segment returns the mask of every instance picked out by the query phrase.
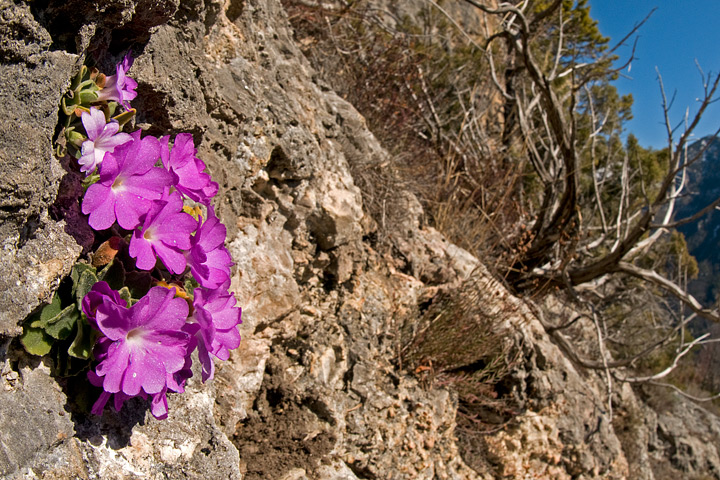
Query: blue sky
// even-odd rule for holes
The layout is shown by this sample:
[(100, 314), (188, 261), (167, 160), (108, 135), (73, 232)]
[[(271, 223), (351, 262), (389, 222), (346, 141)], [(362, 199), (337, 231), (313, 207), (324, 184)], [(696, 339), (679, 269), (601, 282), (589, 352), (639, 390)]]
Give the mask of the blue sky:
[[(676, 94), (671, 114), (672, 122), (681, 122), (687, 107), (691, 114), (697, 111), (697, 98), (701, 96), (703, 91), (701, 79), (695, 60), (699, 63), (706, 75), (720, 71), (720, 0), (590, 0), (591, 16), (595, 19), (602, 34), (611, 38), (611, 45), (623, 37), (655, 7), (656, 11), (640, 30), (635, 56), (629, 72), (625, 69), (622, 73), (630, 78), (620, 78), (615, 84), (621, 94), (631, 93), (634, 98), (633, 112), (634, 118), (625, 128), (637, 136), (641, 145), (659, 148), (666, 146), (666, 135), (662, 123), (661, 96), (655, 67), (659, 68), (668, 98)], [(704, 120), (696, 131), (697, 138), (711, 133), (720, 126), (720, 101), (710, 106)], [(631, 54), (632, 41), (628, 45), (617, 52), (625, 59)]]

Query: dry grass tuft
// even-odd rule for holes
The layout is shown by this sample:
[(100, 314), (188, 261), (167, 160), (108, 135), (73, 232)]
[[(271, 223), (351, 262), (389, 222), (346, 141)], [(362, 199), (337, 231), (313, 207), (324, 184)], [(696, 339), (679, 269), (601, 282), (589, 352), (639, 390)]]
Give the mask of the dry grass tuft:
[(458, 394), (460, 405), (459, 411), (465, 420), (481, 430), (492, 429), (505, 422), (517, 413), (514, 405), (515, 399), (500, 388), (501, 384), (511, 373), (519, 360), (521, 346), (514, 333), (514, 323), (519, 317), (516, 307), (505, 299), (494, 297), (491, 293), (494, 289), (489, 285), (495, 281), (483, 275), (474, 275), (459, 287), (439, 293), (421, 317), (415, 332), (406, 332), (405, 336), (410, 337), (402, 353), (402, 363), (409, 370), (435, 385), (452, 387)]

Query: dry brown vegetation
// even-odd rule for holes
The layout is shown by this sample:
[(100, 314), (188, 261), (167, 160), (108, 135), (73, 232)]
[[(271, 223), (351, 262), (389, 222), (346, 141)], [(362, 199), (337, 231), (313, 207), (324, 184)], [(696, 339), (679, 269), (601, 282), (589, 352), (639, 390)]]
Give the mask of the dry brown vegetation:
[(440, 291), (425, 310), (411, 333), (403, 336), (408, 339), (401, 353), (403, 366), (431, 384), (449, 386), (458, 392), (459, 402), (460, 425), (472, 425), (474, 430), (486, 431), (493, 430), (519, 412), (517, 401), (510, 395), (504, 395), (498, 387), (514, 370), (519, 360), (522, 348), (514, 333), (516, 326), (512, 323), (521, 318), (515, 305), (492, 297), (491, 292), (496, 290), (490, 285), (495, 281), (485, 276), (478, 275), (471, 277), (458, 287)]
[[(382, 215), (382, 203), (398, 182), (418, 196), (435, 226), (457, 244), (480, 255), (497, 258), (502, 247), (507, 249), (508, 228), (515, 228), (522, 213), (514, 195), (522, 178), (522, 165), (513, 162), (500, 152), (493, 139), (502, 135), (502, 125), (496, 120), (502, 107), (488, 78), (487, 63), (482, 61), (480, 52), (458, 37), (461, 33), (452, 29), (447, 18), (432, 9), (422, 11), (421, 29), (414, 20), (393, 17), (389, 12), (373, 10), (367, 2), (356, 2), (350, 7), (329, 9), (289, 0), (286, 5), (299, 42), (322, 77), (330, 79), (333, 87), (365, 116), (369, 127), (390, 151), (391, 159), (385, 164), (357, 163), (351, 166), (363, 192), (367, 208), (378, 220)], [(447, 36), (442, 43), (437, 43), (437, 35)]]
[[(376, 219), (383, 237), (388, 208), (399, 189), (413, 192), (422, 203), (431, 224), (455, 243), (499, 265), (512, 248), (509, 238), (520, 223), (522, 212), (516, 197), (524, 166), (509, 160), (495, 140), (502, 136), (501, 103), (488, 77), (487, 62), (461, 36), (437, 10), (422, 10), (422, 19), (396, 18), (390, 12), (373, 10), (367, 2), (355, 2), (352, 7), (325, 8), (294, 0), (284, 2), (299, 41), (313, 65), (332, 87), (362, 113), (370, 128), (392, 154), (380, 164), (374, 159), (359, 159), (351, 164), (352, 175), (361, 189), (366, 210)], [(490, 309), (476, 278), (472, 278), (461, 287), (438, 294), (411, 333), (406, 332), (400, 364), (429, 384), (449, 386), (459, 393), (459, 426), (469, 432), (493, 431), (520, 411), (513, 398), (498, 392), (498, 386), (512, 370), (520, 350), (511, 335), (512, 327), (505, 321), (512, 312)], [(439, 34), (444, 42), (436, 42)]]
[[(681, 237), (674, 233), (670, 217), (665, 215), (682, 189), (674, 181), (692, 161), (684, 149), (695, 121), (680, 137), (675, 150), (651, 151), (619, 140), (623, 122), (629, 118), (632, 100), (618, 95), (610, 83), (616, 74), (614, 54), (588, 14), (585, 2), (533, 1), (521, 11), (511, 5), (472, 1), (407, 3), (406, 7), (381, 8), (383, 1), (321, 2), (284, 0), (299, 43), (321, 77), (361, 112), (373, 132), (390, 151), (388, 159), (358, 159), (351, 166), (368, 210), (382, 228), (393, 195), (400, 189), (412, 191), (422, 203), (432, 225), (454, 242), (475, 254), (498, 278), (505, 279), (516, 293), (539, 297), (562, 290), (598, 334), (588, 359), (571, 342), (566, 345), (578, 366), (606, 371), (608, 381), (662, 380), (704, 396), (693, 386), (709, 380), (691, 380), (694, 357), (688, 354), (696, 344), (685, 328), (697, 317), (720, 318), (716, 310), (702, 306), (683, 288), (696, 265)], [(454, 385), (473, 419), (473, 401), (496, 412), (512, 407), (493, 404), (497, 384), (513, 362), (509, 351), (495, 351), (503, 335), (502, 316), (485, 320), (465, 307), (464, 298), (440, 297), (423, 319), (434, 333), (418, 335), (404, 357), (414, 369), (429, 367), (435, 381)], [(478, 343), (457, 350), (450, 347), (471, 329)], [(720, 77), (706, 79), (704, 105), (711, 103)], [(474, 299), (471, 283), (454, 295)], [(637, 368), (637, 375), (611, 373), (611, 369)], [(545, 324), (551, 336), (563, 329), (563, 325)], [(669, 366), (676, 365), (672, 376), (655, 377)], [(701, 359), (708, 365), (717, 363), (707, 352)], [(675, 144), (668, 117), (669, 145)], [(470, 373), (457, 365), (478, 367)], [(493, 362), (506, 355), (503, 365)], [(578, 284), (592, 287), (576, 291)]]

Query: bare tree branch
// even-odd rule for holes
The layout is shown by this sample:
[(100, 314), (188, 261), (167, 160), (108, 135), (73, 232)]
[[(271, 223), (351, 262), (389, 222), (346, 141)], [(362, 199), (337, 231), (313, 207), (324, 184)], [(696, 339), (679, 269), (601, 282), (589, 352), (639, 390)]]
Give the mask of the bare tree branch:
[(683, 346), (683, 347), (675, 356), (669, 366), (660, 372), (647, 376), (631, 377), (621, 376), (616, 373), (616, 377), (625, 382), (634, 383), (640, 383), (649, 382), (663, 378), (670, 374), (678, 365), (680, 359), (688, 353), (699, 343), (710, 335), (708, 332), (693, 341)]
[(720, 397), (720, 393), (706, 397), (699, 397), (691, 395), (674, 385), (667, 383), (649, 381), (649, 383), (653, 385), (660, 386), (672, 389), (679, 394), (695, 402), (706, 402), (714, 400)]
[(681, 287), (654, 271), (641, 268), (627, 262), (619, 262), (617, 267), (619, 272), (626, 273), (636, 277), (650, 282), (666, 290), (680, 300), (694, 312), (700, 316), (714, 322), (720, 322), (720, 315), (717, 309), (712, 310), (704, 308), (697, 299)]

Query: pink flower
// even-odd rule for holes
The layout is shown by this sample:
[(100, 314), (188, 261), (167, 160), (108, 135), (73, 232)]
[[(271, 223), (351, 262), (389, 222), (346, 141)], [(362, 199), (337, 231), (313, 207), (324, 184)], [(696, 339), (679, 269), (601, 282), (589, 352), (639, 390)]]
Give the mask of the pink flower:
[(192, 135), (184, 132), (176, 135), (172, 149), (169, 148), (169, 136), (160, 137), (161, 149), (161, 156), (164, 167), (175, 175), (175, 186), (180, 193), (195, 201), (208, 205), (212, 197), (216, 196), (218, 189), (218, 184), (212, 181), (211, 176), (204, 171), (206, 167), (203, 161), (197, 158)]
[(95, 316), (98, 328), (103, 335), (96, 345), (94, 353), (99, 362), (94, 372), (90, 372), (88, 376), (91, 382), (103, 388), (104, 392), (93, 407), (93, 413), (100, 414), (111, 393), (115, 395), (115, 407), (121, 406), (125, 399), (139, 395), (145, 397), (149, 395), (153, 397), (153, 414), (161, 415), (168, 413), (164, 394), (167, 390), (182, 391), (181, 378), (176, 374), (187, 369), (187, 361), (190, 336), (182, 330), (189, 312), (188, 304), (183, 298), (175, 298), (175, 288), (155, 287), (129, 309), (114, 302), (108, 295), (96, 309)]
[(138, 85), (136, 81), (131, 78), (126, 76), (127, 72), (133, 64), (133, 60), (129, 52), (124, 58), (123, 61), (116, 66), (116, 75), (106, 77), (106, 81), (104, 86), (98, 93), (98, 97), (97, 101), (114, 101), (122, 104), (127, 109), (131, 109), (129, 101), (134, 99), (137, 95), (135, 89)]
[(104, 281), (101, 281), (94, 284), (91, 290), (84, 297), (81, 304), (82, 310), (86, 315), (91, 326), (97, 329), (97, 324), (95, 318), (96, 312), (98, 307), (103, 304), (104, 300), (107, 298), (110, 302), (123, 307), (127, 307), (127, 302), (121, 298), (118, 292), (114, 290)]
[(95, 107), (91, 107), (90, 113), (83, 112), (81, 118), (84, 127), (89, 138), (83, 142), (81, 148), (81, 158), (77, 161), (81, 166), (80, 170), (88, 175), (92, 173), (101, 163), (106, 152), (113, 152), (116, 147), (132, 140), (132, 137), (126, 133), (118, 133), (120, 127), (119, 122), (111, 120), (108, 124), (102, 111)]
[(199, 287), (194, 290), (194, 313), (189, 319), (185, 330), (197, 339), (198, 356), (202, 367), (202, 378), (203, 382), (214, 377), (214, 364), (209, 354), (226, 361), (229, 357), (229, 351), (239, 346), (241, 339), (237, 326), (241, 323), (241, 308), (235, 306), (236, 300), (233, 294), (227, 291), (226, 284), (221, 289), (209, 290)]
[[(103, 391), (100, 396), (91, 409), (91, 413), (101, 416), (105, 406), (110, 397), (114, 397), (113, 407), (116, 411), (120, 411), (125, 401), (134, 397), (121, 392), (112, 393)], [(167, 397), (166, 399), (167, 387), (160, 392), (152, 395), (151, 396), (151, 412), (155, 418), (161, 420), (167, 418), (168, 412)], [(102, 387), (103, 383), (103, 378), (98, 376), (95, 372), (89, 371), (87, 375), (90, 383), (97, 387)], [(137, 395), (147, 400), (148, 396), (143, 390)]]
[(141, 217), (149, 211), (153, 201), (161, 198), (164, 190), (172, 184), (172, 175), (163, 169), (153, 166), (159, 157), (159, 143), (156, 138), (149, 136), (140, 139), (140, 130), (131, 134), (132, 140), (117, 147), (113, 151), (106, 154), (100, 168), (100, 180), (88, 188), (82, 204), (82, 212), (89, 215), (89, 225), (96, 230), (103, 230), (111, 227), (116, 220), (122, 228), (130, 230), (138, 226)]
[(192, 232), (196, 229), (197, 223), (190, 215), (182, 212), (183, 202), (180, 196), (176, 191), (162, 199), (154, 201), (152, 205), (144, 219), (142, 229), (134, 231), (129, 248), (129, 255), (137, 259), (136, 266), (144, 270), (151, 270), (156, 265), (156, 255), (161, 259), (170, 272), (177, 274), (183, 273), (186, 267), (186, 259), (182, 250), (190, 249)]
[(197, 227), (197, 231), (191, 240), (191, 247), (187, 255), (192, 275), (201, 286), (210, 289), (218, 288), (230, 279), (232, 260), (230, 255), (224, 244), (226, 237), (226, 228), (215, 215), (213, 207), (208, 207), (207, 219)]

